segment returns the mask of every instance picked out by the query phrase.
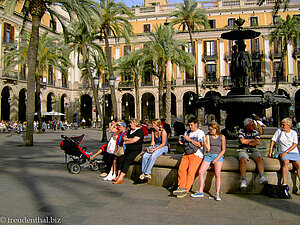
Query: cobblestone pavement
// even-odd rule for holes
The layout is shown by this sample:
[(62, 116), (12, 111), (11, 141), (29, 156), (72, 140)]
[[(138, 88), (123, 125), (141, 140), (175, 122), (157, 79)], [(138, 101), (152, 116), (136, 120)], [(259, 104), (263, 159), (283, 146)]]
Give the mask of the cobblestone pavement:
[(100, 144), (100, 131), (88, 129), (80, 129), (61, 132), (57, 131), (34, 135), (35, 145), (31, 147), (24, 147), (23, 139), (24, 135), (1, 133), (0, 138), (1, 147), (0, 152), (0, 191), (1, 195), (0, 214), (0, 224), (56, 224), (75, 225), (104, 224), (200, 224), (257, 225), (261, 224), (298, 225), (300, 220), (300, 194), (292, 194), (292, 200), (273, 199), (262, 195), (230, 194), (221, 194), (222, 201), (220, 202), (210, 199), (208, 195), (200, 199), (196, 199), (189, 197), (178, 199), (171, 195), (169, 191), (161, 187), (144, 184), (135, 185), (132, 180), (126, 179), (124, 184), (114, 185), (99, 178), (99, 173), (91, 171), (84, 165), (81, 172), (76, 175), (68, 173), (64, 159), (64, 154), (59, 147), (61, 134), (72, 135), (86, 134), (86, 140), (80, 145), (87, 146), (89, 151), (96, 151)]

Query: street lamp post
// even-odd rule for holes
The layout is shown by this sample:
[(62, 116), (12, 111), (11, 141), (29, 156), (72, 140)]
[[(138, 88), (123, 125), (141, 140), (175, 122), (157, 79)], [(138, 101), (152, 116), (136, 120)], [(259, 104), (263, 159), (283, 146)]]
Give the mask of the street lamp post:
[[(102, 104), (103, 108), (102, 110), (103, 112), (103, 117), (102, 121), (103, 119), (102, 125), (103, 133), (102, 138), (102, 142), (107, 142), (106, 126), (105, 121), (105, 78), (104, 80), (105, 76), (103, 72), (103, 100)], [(94, 84), (97, 88), (97, 99), (98, 101), (98, 96), (99, 82), (99, 78), (100, 77), (96, 76), (92, 79), (94, 79)]]

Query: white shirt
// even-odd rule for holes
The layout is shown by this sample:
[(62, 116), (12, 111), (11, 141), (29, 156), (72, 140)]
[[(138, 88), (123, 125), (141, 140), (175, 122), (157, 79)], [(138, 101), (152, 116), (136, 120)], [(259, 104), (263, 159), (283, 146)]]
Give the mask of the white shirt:
[[(277, 129), (272, 138), (273, 141), (276, 142), (280, 152), (284, 152), (293, 145), (293, 143), (299, 144), (298, 143), (298, 136), (296, 131), (292, 130), (291, 129), (289, 133), (287, 133), (280, 128), (278, 129)], [(297, 146), (296, 148), (289, 152), (295, 153), (299, 153)]]
[[(196, 131), (192, 132), (189, 133), (188, 136), (192, 138), (195, 137), (196, 137), (198, 142), (203, 142), (203, 138), (205, 135), (205, 134), (202, 130), (198, 129)], [(199, 157), (202, 158), (203, 158), (204, 154), (204, 148), (202, 147), (198, 149), (194, 154)], [(187, 135), (187, 131), (186, 133), (185, 131), (185, 135)]]

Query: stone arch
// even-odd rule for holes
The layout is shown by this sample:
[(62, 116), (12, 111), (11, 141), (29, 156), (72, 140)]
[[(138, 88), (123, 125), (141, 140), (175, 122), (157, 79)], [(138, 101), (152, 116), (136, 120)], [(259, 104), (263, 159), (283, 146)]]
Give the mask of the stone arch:
[(300, 120), (300, 88), (295, 94), (295, 116), (298, 123)]
[[(68, 103), (67, 95), (65, 94), (63, 94), (60, 99), (60, 112), (64, 114), (67, 114), (69, 102)], [(61, 118), (62, 121), (64, 121), (66, 117), (65, 115), (62, 115)]]
[(195, 92), (191, 91), (186, 91), (183, 96), (183, 112), (184, 122), (185, 122), (192, 116), (197, 116), (197, 108), (195, 106), (196, 96)]
[(122, 113), (122, 120), (130, 120), (131, 118), (135, 118), (135, 102), (134, 97), (133, 95), (129, 93), (124, 93), (126, 94), (123, 94), (121, 99)]
[[(206, 93), (204, 97), (207, 98), (211, 98), (212, 100), (212, 104), (206, 105), (204, 109), (205, 111), (205, 116), (207, 124), (211, 122), (212, 120), (216, 120), (220, 125), (221, 119), (221, 114), (220, 107), (216, 104), (214, 104), (214, 101), (221, 98), (221, 94), (218, 92), (214, 91), (210, 91)], [(214, 117), (216, 118), (213, 118)]]
[(19, 98), (18, 107), (18, 120), (22, 122), (24, 122), (26, 119), (26, 89), (24, 88), (22, 88), (19, 93), (19, 96), (18, 100)]
[(11, 97), (10, 92), (11, 88), (9, 86), (5, 86), (2, 90), (1, 95), (1, 120), (10, 121), (10, 109)]
[(92, 117), (92, 99), (90, 95), (86, 94), (85, 94), (81, 96), (81, 116), (80, 121), (84, 118), (86, 122), (84, 125), (89, 126), (91, 125)]
[(151, 120), (155, 118), (155, 97), (152, 93), (148, 92), (147, 92), (143, 94), (141, 99), (141, 103), (142, 119), (143, 121), (147, 119), (151, 121)]

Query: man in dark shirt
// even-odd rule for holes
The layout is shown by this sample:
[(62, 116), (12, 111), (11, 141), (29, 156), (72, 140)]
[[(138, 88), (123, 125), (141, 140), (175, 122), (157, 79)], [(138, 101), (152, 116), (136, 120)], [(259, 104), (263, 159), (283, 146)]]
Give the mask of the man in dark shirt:
[(247, 161), (249, 161), (249, 157), (250, 157), (255, 160), (259, 172), (260, 178), (260, 184), (265, 183), (269, 181), (264, 177), (264, 168), (262, 156), (261, 154), (255, 146), (260, 145), (260, 139), (259, 132), (254, 129), (254, 123), (252, 119), (248, 118), (244, 120), (244, 124), (245, 128), (240, 130), (239, 133), (239, 143), (241, 143), (240, 148), (237, 152), (238, 154), (238, 158), (240, 161), (241, 184), (240, 187), (242, 188), (246, 188), (247, 186), (246, 175), (246, 171)]

